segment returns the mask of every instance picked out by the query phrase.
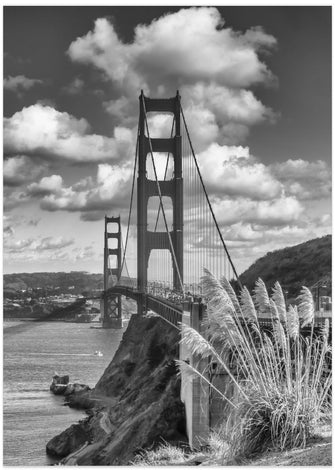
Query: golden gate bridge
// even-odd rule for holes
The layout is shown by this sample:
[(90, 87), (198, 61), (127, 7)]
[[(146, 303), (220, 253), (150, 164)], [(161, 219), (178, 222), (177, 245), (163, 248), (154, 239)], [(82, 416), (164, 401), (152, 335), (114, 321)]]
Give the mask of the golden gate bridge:
[[(105, 217), (104, 268), (104, 283), (102, 321), (104, 327), (120, 327), (122, 323), (121, 295), (137, 300), (137, 312), (142, 315), (148, 310), (152, 310), (174, 324), (180, 323), (183, 302), (198, 301), (202, 294), (200, 280), (204, 266), (214, 274), (239, 283), (238, 275), (224, 240), (200, 170), (178, 91), (175, 97), (164, 99), (147, 98), (142, 91), (139, 100), (139, 117), (126, 236), (124, 245), (122, 239), (120, 217)], [(165, 122), (168, 114), (172, 119), (167, 136), (153, 136), (154, 120), (158, 115)], [(128, 269), (129, 241), (131, 236), (137, 239), (136, 273)]]

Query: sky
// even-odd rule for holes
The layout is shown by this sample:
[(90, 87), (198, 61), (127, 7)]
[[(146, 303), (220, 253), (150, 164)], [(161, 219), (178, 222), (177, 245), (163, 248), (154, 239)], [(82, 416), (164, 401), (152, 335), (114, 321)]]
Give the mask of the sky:
[[(4, 116), (3, 143), (4, 245), (3, 250), (4, 272), (77, 271), (102, 272), (104, 215), (120, 215), (125, 230), (135, 150), (138, 115), (138, 97), (141, 89), (150, 97), (171, 97), (178, 88), (195, 150), (223, 236), (238, 272), (242, 272), (267, 252), (296, 244), (331, 233), (331, 8), (326, 6), (192, 7), (151, 6), (97, 7), (5, 6), (4, 11)], [(161, 121), (152, 122), (160, 133)]]

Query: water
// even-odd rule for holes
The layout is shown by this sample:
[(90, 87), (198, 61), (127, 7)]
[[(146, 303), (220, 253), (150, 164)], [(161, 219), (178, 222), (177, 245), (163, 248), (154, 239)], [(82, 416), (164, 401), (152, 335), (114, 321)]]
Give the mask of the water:
[[(81, 411), (71, 409), (63, 405), (64, 397), (54, 395), (48, 390), (55, 371), (61, 375), (66, 374), (70, 375), (70, 381), (85, 383), (91, 387), (95, 385), (110, 362), (119, 344), (124, 330), (112, 330), (92, 328), (92, 324), (59, 322), (39, 323), (27, 321), (13, 322), (4, 322), (3, 387), (3, 464), (14, 466), (40, 466), (49, 465), (55, 461), (47, 457), (45, 450), (46, 444), (51, 438), (86, 415)], [(98, 349), (103, 353), (103, 358), (93, 354)]]

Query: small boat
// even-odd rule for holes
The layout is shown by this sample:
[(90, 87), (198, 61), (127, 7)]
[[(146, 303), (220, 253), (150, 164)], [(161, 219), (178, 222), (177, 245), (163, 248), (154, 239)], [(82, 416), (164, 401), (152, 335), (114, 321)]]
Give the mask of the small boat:
[(100, 351), (95, 351), (94, 355), (100, 357), (104, 356), (102, 355), (104, 354)]

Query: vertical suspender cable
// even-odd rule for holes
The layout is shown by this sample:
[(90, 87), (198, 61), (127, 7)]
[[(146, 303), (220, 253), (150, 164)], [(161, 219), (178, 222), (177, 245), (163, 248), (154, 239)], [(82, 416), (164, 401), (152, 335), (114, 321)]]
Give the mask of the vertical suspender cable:
[(131, 217), (132, 209), (133, 198), (135, 181), (136, 171), (138, 153), (139, 133), (139, 124), (138, 126), (137, 133), (137, 137), (135, 154), (135, 158), (133, 170), (132, 184), (131, 193), (131, 197), (128, 216), (127, 230), (125, 244), (122, 262), (121, 265), (121, 273), (122, 273), (125, 260), (129, 234), (130, 226), (130, 221)]
[[(170, 153), (167, 154), (167, 159), (165, 168), (164, 177), (164, 182), (166, 179), (167, 173), (169, 161), (170, 155)], [(160, 206), (159, 204), (158, 212), (156, 220), (155, 227), (154, 231), (156, 232), (159, 218), (160, 214)], [(171, 139), (173, 135), (174, 126), (175, 122), (175, 118), (174, 116), (173, 121), (170, 136)]]
[(185, 119), (182, 106), (180, 106), (181, 112), (183, 119), (186, 131), (190, 145), (193, 157), (201, 183), (203, 189), (206, 197), (207, 203), (209, 207), (213, 220), (223, 246), (235, 275), (240, 288), (242, 289), (242, 285), (238, 276), (234, 265), (231, 259), (217, 222), (216, 218), (211, 205), (200, 171), (195, 155), (195, 154)]

